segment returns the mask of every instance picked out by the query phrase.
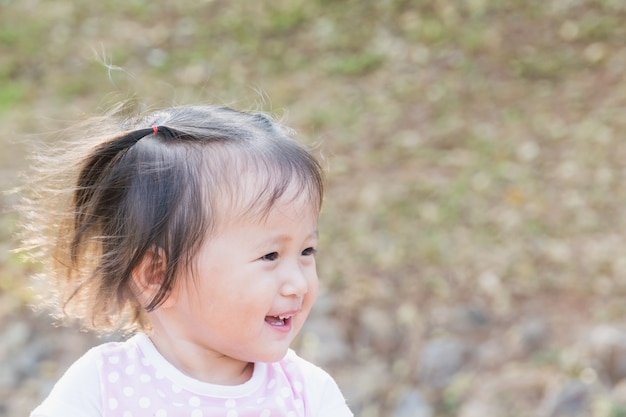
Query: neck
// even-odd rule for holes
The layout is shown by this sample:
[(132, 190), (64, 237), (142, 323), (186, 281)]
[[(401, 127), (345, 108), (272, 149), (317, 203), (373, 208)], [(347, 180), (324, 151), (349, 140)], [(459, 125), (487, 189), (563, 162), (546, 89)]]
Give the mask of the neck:
[(252, 377), (254, 364), (226, 356), (220, 353), (198, 344), (191, 338), (169, 332), (162, 326), (153, 322), (153, 330), (149, 337), (160, 354), (170, 363), (185, 374), (200, 381), (218, 385), (239, 385), (244, 383)]

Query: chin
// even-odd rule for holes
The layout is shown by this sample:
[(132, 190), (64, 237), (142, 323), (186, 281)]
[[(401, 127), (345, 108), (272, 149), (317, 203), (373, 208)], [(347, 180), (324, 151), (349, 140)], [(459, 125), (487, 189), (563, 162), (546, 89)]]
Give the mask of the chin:
[(258, 362), (271, 363), (279, 361), (283, 359), (286, 355), (289, 347), (287, 347), (283, 350), (270, 352), (265, 353), (267, 354), (259, 355), (255, 361)]

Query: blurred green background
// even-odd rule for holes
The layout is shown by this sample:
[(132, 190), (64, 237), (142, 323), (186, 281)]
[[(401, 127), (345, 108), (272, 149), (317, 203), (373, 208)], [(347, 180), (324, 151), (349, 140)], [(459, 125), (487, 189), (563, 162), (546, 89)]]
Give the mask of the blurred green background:
[[(0, 183), (4, 191), (22, 183), (29, 143), (126, 99), (136, 108), (196, 103), (221, 104), (273, 113), (298, 132), (298, 138), (318, 150), (328, 168), (329, 191), (321, 222), (322, 239), (318, 263), (324, 291), (309, 324), (294, 347), (336, 376), (356, 415), (364, 417), (585, 416), (626, 417), (626, 344), (625, 319), (626, 271), (626, 140), (626, 2), (619, 0), (432, 0), (370, 0), (174, 1), (0, 0)], [(91, 344), (102, 342), (93, 335), (51, 326), (44, 313), (32, 313), (28, 275), (38, 266), (26, 263), (9, 250), (16, 247), (16, 194), (4, 193), (0, 199), (0, 417), (24, 415), (44, 397), (59, 374)]]

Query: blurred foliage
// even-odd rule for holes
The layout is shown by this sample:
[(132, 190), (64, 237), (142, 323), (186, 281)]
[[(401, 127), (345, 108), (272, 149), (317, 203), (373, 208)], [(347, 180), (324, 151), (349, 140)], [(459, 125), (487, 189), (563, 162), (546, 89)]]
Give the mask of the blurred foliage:
[[(352, 321), (366, 305), (391, 311), (392, 325), (425, 339), (439, 331), (437, 310), (451, 305), (480, 305), (501, 323), (510, 323), (526, 311), (547, 316), (565, 311), (573, 326), (585, 322), (623, 320), (626, 288), (625, 181), (626, 35), (626, 2), (615, 0), (564, 0), (513, 2), (494, 0), (386, 0), (160, 1), (4, 0), (0, 2), (0, 118), (2, 122), (0, 167), (4, 189), (18, 184), (26, 150), (21, 137), (53, 131), (126, 99), (152, 107), (177, 103), (209, 102), (276, 113), (299, 132), (299, 138), (318, 148), (329, 169), (329, 192), (321, 226), (320, 275), (326, 288), (340, 300), (337, 314)], [(18, 290), (30, 268), (5, 255), (0, 264), (0, 291), (22, 297)], [(388, 415), (396, 387), (378, 393), (378, 404), (364, 406), (370, 415)], [(438, 412), (454, 416), (463, 400), (463, 391), (448, 391)], [(557, 366), (556, 346), (539, 353), (530, 362), (537, 366)], [(389, 355), (361, 345), (350, 365), (357, 368), (372, 355)], [(403, 338), (394, 349), (412, 367), (414, 350)], [(397, 372), (397, 387), (416, 383), (415, 372)], [(622, 416), (625, 409), (618, 407), (599, 415)], [(15, 245), (9, 236), (2, 234), (2, 248)], [(12, 197), (2, 196), (5, 210), (13, 205)], [(6, 213), (1, 222), (13, 225), (15, 219)], [(384, 357), (393, 370), (393, 357)]]

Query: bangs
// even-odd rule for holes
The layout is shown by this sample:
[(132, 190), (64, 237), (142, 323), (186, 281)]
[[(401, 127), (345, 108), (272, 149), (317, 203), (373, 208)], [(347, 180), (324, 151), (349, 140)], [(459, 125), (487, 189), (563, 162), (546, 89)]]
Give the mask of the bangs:
[(278, 202), (287, 203), (301, 201), (317, 214), (321, 211), (324, 192), (324, 181), (323, 172), (318, 162), (308, 153), (298, 146), (284, 146), (284, 142), (278, 150), (271, 146), (266, 146), (260, 149), (250, 149), (250, 147), (229, 146), (221, 148), (222, 154), (218, 159), (214, 153), (205, 161), (209, 186), (205, 188), (206, 197), (213, 208), (213, 214), (220, 217), (219, 223), (230, 218), (252, 217), (262, 219), (268, 215)]

